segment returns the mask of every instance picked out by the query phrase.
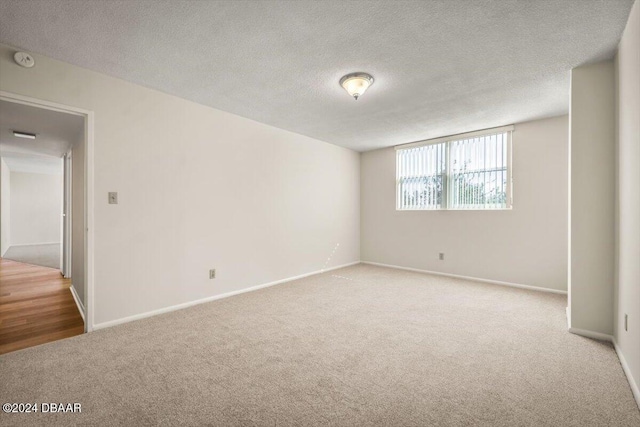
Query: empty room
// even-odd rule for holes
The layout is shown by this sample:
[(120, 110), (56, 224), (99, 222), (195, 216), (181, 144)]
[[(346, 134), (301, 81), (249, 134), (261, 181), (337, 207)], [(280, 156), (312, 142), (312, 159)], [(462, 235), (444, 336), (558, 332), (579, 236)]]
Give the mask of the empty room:
[[(640, 0), (207, 1), (185, 0), (0, 0), (0, 397), (2, 426), (153, 426), (157, 425), (272, 426), (640, 426)], [(57, 145), (44, 117), (68, 121), (73, 131)], [(47, 219), (23, 207), (47, 204)], [(21, 188), (32, 188), (27, 204)]]

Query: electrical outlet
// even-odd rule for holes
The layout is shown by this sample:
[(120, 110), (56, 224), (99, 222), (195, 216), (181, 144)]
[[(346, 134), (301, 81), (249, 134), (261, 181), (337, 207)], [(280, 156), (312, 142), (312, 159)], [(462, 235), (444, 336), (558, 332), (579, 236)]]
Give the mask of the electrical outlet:
[(118, 193), (116, 192), (109, 192), (108, 195), (108, 203), (111, 204), (118, 204)]
[(209, 272), (209, 279), (215, 279), (216, 275), (216, 270), (214, 269), (210, 269)]
[(439, 253), (439, 260), (444, 260), (444, 255), (446, 254), (442, 253)]
[(625, 331), (628, 331), (628, 316), (626, 313), (624, 316), (624, 327)]

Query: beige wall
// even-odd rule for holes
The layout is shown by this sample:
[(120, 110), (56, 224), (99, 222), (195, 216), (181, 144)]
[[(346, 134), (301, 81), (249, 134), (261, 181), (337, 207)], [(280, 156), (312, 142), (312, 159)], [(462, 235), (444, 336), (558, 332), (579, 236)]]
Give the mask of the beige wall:
[[(395, 211), (395, 150), (391, 148), (367, 152), (361, 154), (361, 246), (362, 260), (446, 273), (548, 288), (566, 291), (567, 207), (568, 120), (567, 115), (543, 120), (517, 124), (513, 136), (513, 158), (514, 204), (512, 210), (496, 211)], [(438, 261), (438, 252), (445, 252), (445, 261)]]
[(571, 181), (570, 212), (570, 253), (569, 257), (570, 279), (570, 327), (605, 334), (613, 334), (614, 189), (615, 117), (614, 103), (615, 95), (613, 61), (606, 61), (573, 69), (571, 75), (570, 137)]
[[(620, 44), (616, 62), (618, 92), (617, 103), (617, 211), (616, 215), (617, 231), (617, 246), (614, 333), (617, 344), (627, 363), (638, 393), (640, 382), (640, 3), (636, 0)], [(628, 314), (628, 331), (624, 327), (624, 314)], [(640, 395), (636, 395), (636, 399), (640, 402)]]
[[(95, 225), (95, 322), (99, 324), (159, 309), (319, 270), (359, 260), (359, 153), (256, 122), (38, 55), (33, 69), (20, 68), (11, 59), (13, 49), (0, 45), (0, 90), (95, 111), (94, 207)], [(119, 191), (119, 205), (109, 205), (106, 198), (109, 191)], [(207, 275), (210, 268), (217, 268), (217, 278), (211, 281)]]
[(4, 160), (0, 158), (0, 256), (3, 256), (10, 244), (10, 171)]
[(52, 243), (61, 243), (62, 202), (63, 180), (61, 175), (17, 172), (11, 171), (10, 176), (10, 246)]

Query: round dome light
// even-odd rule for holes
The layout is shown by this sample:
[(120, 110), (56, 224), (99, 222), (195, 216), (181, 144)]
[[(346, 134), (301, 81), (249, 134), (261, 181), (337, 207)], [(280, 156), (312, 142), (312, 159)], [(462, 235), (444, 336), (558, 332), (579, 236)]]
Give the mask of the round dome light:
[(356, 101), (374, 82), (374, 78), (370, 74), (362, 72), (356, 72), (343, 76), (340, 80), (340, 84)]

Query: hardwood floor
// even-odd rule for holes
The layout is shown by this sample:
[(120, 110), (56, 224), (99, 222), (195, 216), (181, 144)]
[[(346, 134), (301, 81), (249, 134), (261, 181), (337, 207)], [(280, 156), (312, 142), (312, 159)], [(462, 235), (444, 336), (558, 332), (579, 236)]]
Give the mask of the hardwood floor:
[(0, 355), (13, 351), (65, 338), (82, 334), (84, 330), (84, 323), (69, 289), (71, 284), (70, 279), (64, 279), (58, 270), (18, 262), (0, 258)]

